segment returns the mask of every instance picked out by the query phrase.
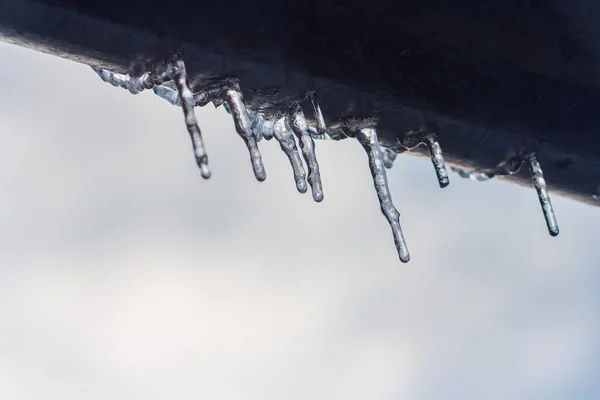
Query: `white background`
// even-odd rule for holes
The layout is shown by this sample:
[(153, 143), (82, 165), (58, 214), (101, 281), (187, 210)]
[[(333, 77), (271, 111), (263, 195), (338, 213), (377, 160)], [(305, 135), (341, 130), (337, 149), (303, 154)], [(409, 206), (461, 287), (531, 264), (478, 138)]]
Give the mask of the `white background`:
[(599, 209), (556, 196), (552, 198), (561, 230), (559, 238), (548, 236), (535, 191), (501, 182), (472, 183), (451, 173), (451, 186), (441, 191), (429, 161), (401, 155), (388, 175), (412, 257), (409, 265), (399, 263), (388, 224), (381, 214), (362, 147), (354, 141), (317, 143), (326, 199), (320, 205), (296, 191), (291, 169), (276, 142), (260, 142), (268, 178), (261, 184), (254, 179), (246, 148), (223, 109), (197, 109), (214, 177), (205, 182), (196, 167), (181, 110), (148, 93), (135, 96), (104, 83), (87, 67), (2, 43), (0, 47), (0, 371), (0, 399), (33, 399), (220, 399), (600, 399), (600, 230)]

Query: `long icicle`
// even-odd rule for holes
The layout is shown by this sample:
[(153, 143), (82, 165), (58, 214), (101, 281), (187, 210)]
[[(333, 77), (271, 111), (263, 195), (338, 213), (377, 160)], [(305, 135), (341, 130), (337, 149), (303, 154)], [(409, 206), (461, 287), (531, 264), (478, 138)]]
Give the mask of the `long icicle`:
[(386, 172), (381, 149), (378, 140), (376, 132), (374, 128), (363, 128), (356, 132), (356, 137), (367, 153), (369, 161), (369, 165), (375, 188), (380, 204), (382, 212), (390, 224), (393, 234), (395, 243), (400, 260), (405, 263), (410, 260), (410, 256), (403, 234), (399, 219), (400, 215), (393, 203), (390, 191), (388, 185)]
[(283, 117), (274, 122), (273, 129), (273, 135), (280, 145), (281, 149), (288, 158), (292, 167), (297, 189), (300, 193), (306, 193), (308, 186), (307, 188), (306, 174), (299, 153), (294, 135), (287, 126), (285, 117)]
[(322, 201), (324, 197), (318, 164), (315, 151), (315, 144), (313, 139), (308, 131), (308, 126), (303, 112), (299, 105), (296, 105), (291, 111), (289, 115), (291, 128), (296, 137), (298, 138), (302, 153), (308, 169), (308, 182), (311, 186), (313, 199), (317, 202)]
[(551, 236), (557, 236), (559, 233), (559, 229), (554, 211), (551, 202), (542, 170), (535, 153), (531, 153), (528, 157), (528, 161), (534, 185), (537, 192), (539, 201), (542, 208), (548, 230)]
[(208, 159), (201, 132), (194, 110), (195, 103), (193, 94), (189, 86), (187, 79), (187, 75), (184, 62), (178, 58), (175, 62), (173, 75), (171, 78), (174, 82), (178, 92), (181, 106), (183, 111), (188, 132), (191, 138), (197, 164), (200, 169), (202, 176), (206, 179), (210, 178), (211, 174), (208, 164)]
[(258, 181), (264, 181), (266, 178), (266, 174), (259, 149), (258, 149), (256, 136), (253, 132), (252, 126), (240, 91), (233, 88), (229, 88), (225, 90), (224, 99), (231, 111), (233, 117), (235, 128), (240, 137), (244, 140), (249, 151), (253, 169), (255, 176)]

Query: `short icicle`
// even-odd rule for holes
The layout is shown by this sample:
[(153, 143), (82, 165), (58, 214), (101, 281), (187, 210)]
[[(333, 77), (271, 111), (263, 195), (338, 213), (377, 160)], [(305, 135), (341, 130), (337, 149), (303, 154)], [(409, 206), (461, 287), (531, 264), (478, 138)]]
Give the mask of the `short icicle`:
[(412, 150), (422, 144), (426, 145), (429, 151), (431, 160), (434, 167), (440, 188), (446, 188), (449, 184), (449, 179), (442, 152), (441, 147), (437, 139), (437, 135), (433, 132), (423, 131), (411, 131), (402, 138), (399, 142), (401, 146), (408, 150)]
[(296, 144), (295, 137), (288, 127), (286, 122), (286, 118), (283, 117), (276, 120), (274, 123), (272, 132), (275, 139), (279, 142), (281, 149), (288, 158), (292, 168), (297, 189), (301, 193), (306, 193), (307, 189), (306, 174)]
[(308, 182), (311, 186), (313, 199), (317, 202), (322, 201), (324, 197), (318, 164), (315, 151), (315, 144), (313, 139), (308, 130), (308, 126), (302, 110), (298, 104), (289, 112), (290, 123), (293, 132), (296, 136), (298, 138), (302, 153), (308, 169)]
[(388, 185), (386, 172), (384, 164), (382, 152), (379, 144), (376, 132), (374, 128), (363, 128), (356, 132), (356, 137), (367, 153), (369, 161), (369, 165), (375, 188), (380, 204), (382, 212), (387, 219), (393, 232), (394, 240), (400, 260), (405, 263), (410, 260), (410, 256), (403, 234), (399, 219), (400, 215), (393, 203), (390, 191)]
[(249, 151), (250, 156), (255, 176), (258, 181), (264, 181), (266, 178), (266, 174), (262, 160), (261, 154), (257, 145), (257, 139), (253, 131), (250, 119), (240, 91), (234, 87), (225, 89), (224, 99), (230, 109), (234, 122), (235, 128), (240, 137), (244, 140)]
[(559, 233), (559, 229), (554, 211), (551, 202), (542, 170), (535, 153), (531, 153), (528, 157), (528, 161), (534, 185), (537, 192), (539, 201), (545, 218), (548, 230), (551, 236), (557, 236)]
[(428, 135), (425, 139), (425, 143), (429, 150), (431, 160), (435, 170), (440, 188), (446, 188), (449, 184), (449, 178), (447, 170), (445, 164), (441, 148), (436, 138), (432, 135)]

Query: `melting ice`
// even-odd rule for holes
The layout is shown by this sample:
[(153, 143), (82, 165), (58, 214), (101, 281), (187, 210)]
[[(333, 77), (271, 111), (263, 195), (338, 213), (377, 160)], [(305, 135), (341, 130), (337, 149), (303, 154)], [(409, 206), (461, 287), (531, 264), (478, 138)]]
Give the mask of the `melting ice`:
[[(258, 144), (263, 137), (268, 140), (275, 138), (291, 165), (297, 190), (301, 193), (306, 193), (310, 184), (313, 199), (318, 202), (323, 201), (323, 191), (314, 139), (332, 139), (314, 90), (306, 92), (304, 99), (309, 99), (315, 121), (315, 125), (309, 125), (298, 99), (290, 100), (282, 112), (270, 116), (247, 108), (237, 79), (227, 79), (194, 94), (189, 86), (184, 62), (178, 54), (149, 66), (149, 70), (138, 76), (116, 73), (98, 68), (92, 67), (102, 80), (114, 86), (124, 88), (134, 95), (151, 88), (156, 95), (183, 110), (187, 129), (192, 141), (196, 161), (204, 178), (209, 178), (211, 174), (208, 165), (208, 160), (200, 128), (194, 112), (194, 107), (203, 106), (211, 102), (217, 107), (223, 104), (232, 117), (236, 131), (247, 146), (255, 177), (261, 182), (266, 176)], [(338, 125), (344, 130), (348, 129), (366, 151), (371, 174), (382, 212), (390, 224), (399, 257), (403, 262), (409, 262), (410, 256), (399, 221), (400, 215), (393, 203), (387, 179), (386, 168), (391, 168), (398, 153), (423, 145), (427, 146), (440, 188), (448, 187), (449, 179), (441, 149), (435, 132), (423, 131), (411, 131), (399, 139), (396, 147), (381, 148), (377, 136), (374, 118), (372, 123), (358, 122), (351, 125)], [(452, 168), (462, 176), (476, 180), (486, 180), (498, 175), (511, 175), (518, 172), (524, 162), (528, 162), (534, 183), (550, 234), (556, 236), (559, 230), (540, 165), (534, 153), (510, 158), (491, 170), (468, 172)]]
[(369, 165), (375, 188), (380, 204), (382, 212), (390, 224), (393, 234), (396, 247), (401, 261), (406, 263), (411, 259), (405, 241), (399, 220), (400, 214), (394, 206), (388, 185), (386, 171), (380, 146), (378, 140), (376, 132), (374, 128), (361, 128), (356, 134), (357, 139), (364, 148), (368, 155)]

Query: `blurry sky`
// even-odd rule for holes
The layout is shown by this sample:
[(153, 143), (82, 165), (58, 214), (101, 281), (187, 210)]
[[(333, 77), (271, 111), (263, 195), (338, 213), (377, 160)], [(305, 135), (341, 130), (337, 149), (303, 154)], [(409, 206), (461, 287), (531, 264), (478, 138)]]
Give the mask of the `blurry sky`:
[(296, 191), (291, 169), (276, 142), (260, 142), (268, 178), (261, 184), (254, 179), (246, 148), (223, 109), (197, 109), (214, 176), (205, 182), (196, 167), (181, 110), (147, 92), (137, 96), (103, 83), (88, 67), (5, 44), (0, 45), (0, 399), (76, 399), (147, 400), (160, 399), (274, 399), (600, 399), (600, 209), (553, 196), (561, 233), (558, 238), (549, 237), (534, 189), (497, 182), (475, 183), (451, 174), (451, 186), (440, 191), (430, 162), (402, 155), (388, 175), (412, 257), (410, 264), (399, 263), (388, 224), (381, 214), (362, 147), (354, 141), (316, 143), (326, 198), (320, 205)]

